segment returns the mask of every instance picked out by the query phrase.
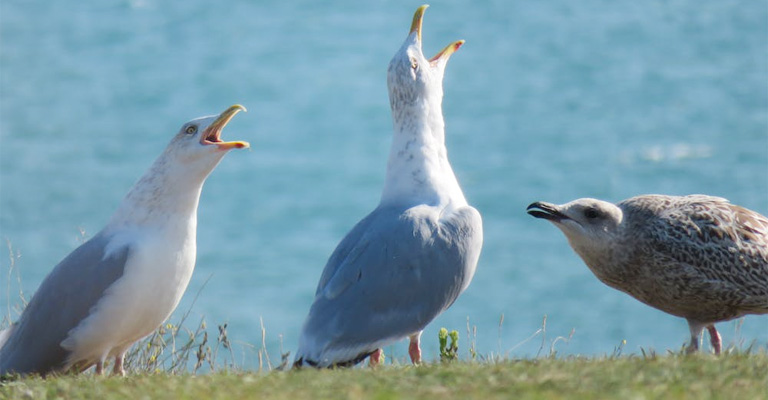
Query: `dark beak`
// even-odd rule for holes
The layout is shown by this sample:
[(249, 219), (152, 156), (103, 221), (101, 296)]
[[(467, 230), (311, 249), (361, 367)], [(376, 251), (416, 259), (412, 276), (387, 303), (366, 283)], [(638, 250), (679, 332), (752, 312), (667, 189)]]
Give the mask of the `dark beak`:
[(568, 219), (570, 218), (558, 210), (557, 206), (553, 204), (544, 202), (534, 202), (527, 207), (527, 212), (534, 217), (539, 218), (546, 219), (555, 222), (559, 222), (564, 219)]

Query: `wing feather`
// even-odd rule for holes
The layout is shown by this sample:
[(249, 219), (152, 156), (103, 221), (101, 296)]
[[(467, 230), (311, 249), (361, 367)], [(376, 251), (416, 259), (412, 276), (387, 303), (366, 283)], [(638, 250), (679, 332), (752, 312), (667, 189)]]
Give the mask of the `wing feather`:
[(110, 238), (100, 233), (76, 249), (60, 262), (45, 279), (27, 306), (5, 345), (0, 350), (0, 375), (10, 372), (44, 374), (63, 368), (68, 352), (60, 345), (70, 330), (74, 328), (87, 317), (106, 289), (121, 277), (130, 254), (130, 246), (124, 245), (107, 253), (107, 246), (110, 242)]
[(469, 206), (442, 217), (429, 207), (417, 207), (406, 210), (391, 208), (378, 208), (359, 223), (341, 242), (330, 258), (322, 275), (315, 300), (305, 323), (297, 359), (304, 356), (320, 364), (345, 362), (360, 354), (330, 356), (331, 352), (352, 349), (352, 353), (363, 353), (372, 351), (384, 340), (394, 341), (422, 330), (430, 321), (451, 305), (470, 282), (474, 273), (482, 242), (482, 225), (479, 213)]
[[(659, 202), (659, 196), (649, 196), (634, 198), (624, 202), (622, 206), (631, 220), (638, 225), (633, 231), (642, 232), (641, 236), (636, 238), (643, 259), (656, 261), (640, 267), (654, 269), (648, 276), (656, 279), (670, 299), (654, 305), (676, 315), (689, 316), (695, 313), (700, 320), (718, 320), (731, 318), (748, 313), (768, 313), (768, 220), (758, 213), (730, 203), (723, 198), (700, 195), (679, 197), (665, 196)], [(655, 299), (662, 295), (657, 292), (639, 296)]]

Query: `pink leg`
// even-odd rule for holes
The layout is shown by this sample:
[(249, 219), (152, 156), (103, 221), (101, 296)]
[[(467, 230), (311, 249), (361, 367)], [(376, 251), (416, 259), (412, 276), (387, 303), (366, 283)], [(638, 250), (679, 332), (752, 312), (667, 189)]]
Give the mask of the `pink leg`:
[(96, 363), (95, 372), (98, 375), (103, 375), (103, 363), (104, 362), (100, 361)]
[(410, 337), (409, 351), (409, 355), (411, 360), (414, 365), (421, 363), (421, 359), (420, 340), (421, 332), (418, 333)]
[(707, 328), (710, 336), (711, 344), (713, 348), (716, 355), (718, 355), (721, 353), (722, 345), (721, 337), (716, 329), (714, 325), (709, 325)]
[(124, 355), (125, 354), (120, 354), (122, 355), (115, 356), (115, 362), (113, 370), (113, 375), (116, 375), (125, 376), (125, 371), (123, 367)]
[(378, 349), (372, 353), (369, 357), (369, 366), (372, 367), (376, 367), (380, 362), (382, 355), (383, 351), (380, 349)]

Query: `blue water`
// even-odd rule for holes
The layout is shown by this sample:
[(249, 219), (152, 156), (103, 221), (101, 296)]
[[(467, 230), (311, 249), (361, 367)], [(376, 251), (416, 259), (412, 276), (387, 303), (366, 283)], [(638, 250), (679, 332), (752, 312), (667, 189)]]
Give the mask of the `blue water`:
[[(232, 151), (207, 181), (200, 204), (197, 269), (174, 319), (191, 307), (194, 322), (204, 317), (210, 326), (227, 322), (236, 350), (244, 353), (245, 367), (254, 367), (253, 351), (241, 343), (261, 344), (260, 318), (266, 329), (266, 343), (274, 361), (281, 339), (284, 349), (293, 351), (324, 262), (345, 233), (379, 201), (391, 131), (385, 76), (387, 63), (406, 36), (417, 3), (277, 1), (165, 2), (154, 0), (65, 2), (3, 0), (0, 4), (0, 237), (11, 246), (16, 269), (8, 273), (11, 256), (5, 243), (0, 251), (0, 305), (4, 316), (18, 301), (17, 272), (28, 297), (59, 260), (104, 225), (128, 189), (161, 151), (182, 123), (241, 102), (250, 112), (238, 115), (224, 133), (225, 138), (251, 141), (252, 151)], [(501, 353), (516, 357), (535, 356), (543, 341), (546, 354), (555, 337), (573, 335), (569, 342), (556, 341), (559, 354), (605, 355), (626, 340), (623, 353), (680, 348), (689, 337), (686, 322), (650, 308), (598, 282), (551, 224), (527, 216), (525, 206), (536, 200), (563, 202), (586, 196), (616, 201), (641, 193), (716, 194), (764, 214), (768, 212), (768, 5), (763, 1), (604, 1), (459, 1), (433, 2), (424, 22), (425, 52), (431, 55), (453, 40), (466, 39), (466, 45), (451, 58), (446, 75), (444, 108), (450, 159), (468, 199), (482, 212), (485, 223), (485, 243), (475, 280), (462, 297), (424, 332), (424, 350), (428, 359), (436, 354), (436, 331), (442, 326), (462, 331), (462, 355), (467, 348), (466, 321), (477, 327), (476, 346), (480, 354)], [(768, 316), (720, 324), (725, 343), (768, 343)], [(528, 341), (547, 315), (546, 333)], [(399, 358), (407, 357), (403, 345), (387, 350)]]

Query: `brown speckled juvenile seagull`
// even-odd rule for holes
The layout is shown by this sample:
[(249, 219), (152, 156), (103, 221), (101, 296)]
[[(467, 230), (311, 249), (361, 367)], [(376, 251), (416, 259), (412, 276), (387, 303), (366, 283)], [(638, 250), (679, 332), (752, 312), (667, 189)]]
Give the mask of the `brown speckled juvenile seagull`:
[(561, 205), (536, 201), (528, 207), (528, 213), (535, 217), (549, 220), (565, 234), (571, 246), (597, 277), (605, 284), (628, 294), (646, 304), (670, 314), (685, 318), (689, 324), (691, 335), (690, 352), (698, 350), (701, 333), (706, 326), (710, 334), (711, 343), (716, 355), (721, 352), (721, 338), (713, 324), (747, 315), (768, 313), (768, 218), (756, 212), (729, 203), (726, 199), (703, 195), (678, 196), (644, 195), (624, 200), (616, 205), (595, 199), (580, 199)]

